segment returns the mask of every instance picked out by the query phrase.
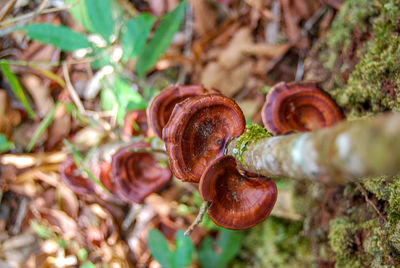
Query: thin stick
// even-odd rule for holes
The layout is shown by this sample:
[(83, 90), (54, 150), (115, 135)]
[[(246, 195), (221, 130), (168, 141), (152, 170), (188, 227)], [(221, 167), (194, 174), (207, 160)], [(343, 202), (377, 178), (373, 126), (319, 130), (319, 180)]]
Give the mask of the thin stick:
[(211, 201), (204, 201), (195, 220), (189, 227), (185, 232), (184, 235), (186, 236), (190, 236), (193, 231), (197, 225), (199, 225), (202, 221), (204, 215), (208, 209), (209, 205), (210, 205)]
[(80, 113), (85, 113), (85, 109), (78, 95), (71, 82), (69, 75), (68, 67), (66, 63), (64, 63), (62, 67), (63, 67), (63, 72), (67, 87), (67, 89), (71, 97), (78, 109)]
[(67, 10), (75, 6), (79, 1), (77, 1), (77, 2), (72, 5), (71, 5), (60, 7), (46, 9), (35, 11), (16, 17), (9, 19), (0, 23), (0, 27), (2, 27), (5, 25), (15, 23), (22, 20), (28, 19), (34, 17), (38, 15), (53, 13), (62, 11)]
[(376, 206), (368, 197), (368, 195), (366, 191), (362, 185), (358, 182), (356, 182), (357, 188), (360, 190), (364, 197), (366, 201), (376, 212), (379, 217), (385, 222), (387, 222), (387, 218), (382, 214)]

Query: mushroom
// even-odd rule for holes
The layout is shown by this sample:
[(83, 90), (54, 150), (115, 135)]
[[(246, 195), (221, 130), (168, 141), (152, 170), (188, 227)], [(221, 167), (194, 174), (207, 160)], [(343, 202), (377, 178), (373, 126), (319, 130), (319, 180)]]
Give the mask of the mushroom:
[(232, 100), (221, 95), (205, 95), (189, 98), (176, 105), (170, 119), (163, 130), (163, 136), (170, 161), (171, 169), (175, 176), (182, 181), (199, 182), (201, 176), (205, 169), (211, 161), (223, 155), (226, 145), (230, 139), (241, 135), (245, 128), (245, 118), (239, 106)]
[(65, 184), (77, 194), (90, 194), (94, 192), (94, 183), (88, 178), (83, 176), (81, 172), (77, 167), (72, 156), (70, 156), (59, 165), (59, 171), (61, 178)]
[(313, 82), (295, 82), (289, 83), (281, 82), (274, 86), (269, 92), (261, 112), (264, 125), (268, 131), (275, 135), (284, 134), (288, 132), (295, 131), (304, 132), (333, 125), (343, 119), (343, 114), (339, 108), (326, 92), (318, 88), (317, 83)]
[(159, 190), (165, 186), (169, 182), (172, 177), (171, 170), (167, 167), (163, 167), (158, 164), (156, 158), (149, 152), (143, 151), (143, 149), (150, 148), (149, 143), (137, 142), (119, 150), (113, 155), (111, 165), (111, 180), (115, 185), (117, 193), (120, 197), (132, 202), (141, 203), (150, 194)]
[(147, 136), (151, 136), (152, 135), (152, 131), (150, 129), (148, 125), (146, 111), (142, 110), (135, 110), (137, 111), (132, 111), (128, 112), (126, 116), (125, 115), (124, 124), (122, 130), (122, 139), (126, 141), (128, 141), (131, 136), (133, 135), (137, 135), (141, 133), (143, 133)]
[(201, 85), (178, 85), (176, 86), (172, 86), (163, 90), (160, 94), (156, 95), (151, 101), (148, 107), (147, 111), (148, 123), (150, 127), (159, 138), (162, 138), (162, 130), (167, 123), (176, 104), (188, 98), (195, 96), (207, 94), (214, 94), (219, 92), (215, 90), (207, 90)]
[(237, 169), (235, 157), (230, 156), (222, 156), (211, 163), (204, 172), (201, 178), (199, 185), (200, 193), (204, 201), (212, 201), (208, 211), (209, 217), (218, 225), (225, 228), (236, 230), (240, 230), (249, 228), (263, 221), (270, 213), (277, 199), (277, 188), (274, 181), (265, 177), (250, 177), (242, 175)]

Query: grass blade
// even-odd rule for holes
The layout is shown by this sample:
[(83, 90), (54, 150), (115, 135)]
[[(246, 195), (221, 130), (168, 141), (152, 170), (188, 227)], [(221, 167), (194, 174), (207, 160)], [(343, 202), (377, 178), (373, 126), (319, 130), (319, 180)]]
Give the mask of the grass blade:
[(46, 116), (39, 125), (37, 129), (36, 129), (32, 138), (28, 145), (27, 150), (29, 152), (31, 151), (37, 142), (40, 137), (49, 126), (53, 120), (56, 110), (59, 104), (58, 102), (57, 102)]
[(7, 61), (1, 59), (0, 63), (0, 67), (3, 74), (6, 79), (10, 85), (12, 90), (16, 96), (18, 98), (25, 108), (28, 114), (31, 119), (37, 119), (36, 115), (33, 110), (30, 106), (26, 97), (18, 80), (16, 76), (12, 71)]
[(86, 173), (86, 174), (90, 180), (94, 183), (98, 185), (108, 194), (112, 195), (110, 191), (101, 183), (101, 181), (94, 176), (93, 173), (82, 164), (85, 160), (83, 156), (76, 150), (72, 144), (65, 139), (63, 141), (66, 146), (70, 149), (73, 155), (74, 160), (75, 164), (78, 168), (79, 169)]

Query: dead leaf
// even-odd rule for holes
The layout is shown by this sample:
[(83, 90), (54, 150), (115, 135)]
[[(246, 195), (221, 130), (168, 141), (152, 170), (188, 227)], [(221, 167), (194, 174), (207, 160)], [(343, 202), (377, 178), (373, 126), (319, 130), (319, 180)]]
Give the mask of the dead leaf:
[(54, 105), (53, 97), (52, 99), (49, 89), (45, 87), (41, 80), (38, 76), (30, 74), (26, 74), (22, 76), (21, 81), (24, 86), (33, 98), (36, 107), (38, 112), (38, 115), (42, 118), (51, 110)]
[(248, 59), (243, 62), (237, 67), (231, 70), (223, 68), (218, 62), (210, 62), (204, 69), (201, 75), (201, 83), (207, 88), (214, 88), (220, 90), (225, 96), (231, 97), (237, 93), (244, 85), (252, 70), (254, 65), (254, 60)]
[(206, 0), (191, 0), (190, 2), (193, 6), (194, 28), (197, 34), (201, 37), (205, 36), (216, 27), (216, 16), (215, 9), (212, 8)]
[(19, 124), (21, 120), (21, 115), (19, 111), (14, 109), (9, 105), (10, 101), (7, 94), (5, 90), (1, 89), (0, 90), (0, 133), (7, 135), (5, 136), (9, 136), (11, 129)]

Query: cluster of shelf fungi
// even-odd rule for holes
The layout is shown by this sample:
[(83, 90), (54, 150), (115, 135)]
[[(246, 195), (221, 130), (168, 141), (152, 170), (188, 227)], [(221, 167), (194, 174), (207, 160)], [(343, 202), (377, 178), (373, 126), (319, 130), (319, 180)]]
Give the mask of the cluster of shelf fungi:
[[(159, 191), (172, 179), (172, 175), (185, 182), (197, 183), (201, 197), (209, 203), (208, 215), (216, 224), (225, 228), (237, 230), (249, 228), (263, 221), (270, 213), (277, 199), (277, 188), (274, 180), (255, 174), (249, 174), (237, 168), (235, 156), (225, 155), (226, 147), (230, 140), (243, 134), (246, 129), (245, 118), (240, 108), (233, 100), (222, 95), (219, 91), (212, 89), (207, 90), (201, 85), (179, 85), (169, 87), (153, 98), (147, 110), (147, 115), (142, 111), (134, 111), (127, 115), (123, 129), (122, 139), (128, 141), (130, 136), (138, 133), (138, 127), (145, 136), (157, 136), (164, 141), (169, 160), (169, 166), (161, 166), (156, 155), (161, 150), (154, 150), (151, 144), (144, 141), (135, 142), (121, 148), (112, 156), (111, 162), (101, 161), (94, 165), (93, 172), (114, 198), (120, 201), (141, 203), (149, 194)], [(266, 130), (274, 135), (282, 135), (293, 132), (303, 132), (331, 126), (344, 119), (342, 113), (331, 98), (313, 82), (300, 82), (286, 83), (282, 82), (271, 88), (262, 109), (262, 119)], [(60, 173), (64, 182), (78, 194), (88, 194), (96, 192), (108, 196), (103, 190), (79, 172), (71, 156), (60, 167)]]

